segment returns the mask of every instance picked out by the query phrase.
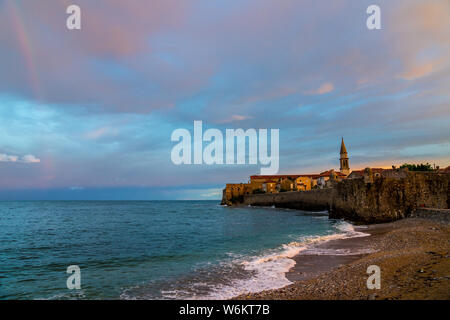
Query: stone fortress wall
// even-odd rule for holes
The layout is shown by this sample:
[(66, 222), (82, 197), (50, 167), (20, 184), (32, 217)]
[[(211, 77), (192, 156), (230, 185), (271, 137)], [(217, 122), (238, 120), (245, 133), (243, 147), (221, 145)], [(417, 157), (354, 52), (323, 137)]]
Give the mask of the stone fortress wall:
[(392, 221), (409, 216), (418, 208), (426, 208), (449, 209), (450, 205), (450, 173), (422, 172), (411, 172), (400, 169), (389, 169), (375, 176), (368, 167), (361, 178), (344, 180), (337, 182), (329, 188), (299, 192), (289, 192), (269, 194), (255, 194), (245, 195), (239, 205), (264, 206), (271, 206), (312, 211), (328, 210), (330, 218), (341, 218), (360, 223), (378, 223)]

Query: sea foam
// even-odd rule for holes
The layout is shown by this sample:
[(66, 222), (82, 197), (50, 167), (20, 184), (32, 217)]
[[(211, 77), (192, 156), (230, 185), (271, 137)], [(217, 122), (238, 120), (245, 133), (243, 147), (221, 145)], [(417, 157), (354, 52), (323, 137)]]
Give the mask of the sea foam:
[(340, 220), (335, 226), (337, 233), (321, 236), (302, 237), (299, 241), (295, 241), (285, 244), (274, 250), (271, 250), (258, 256), (237, 258), (231, 263), (241, 265), (246, 270), (254, 274), (250, 278), (231, 280), (231, 283), (226, 285), (212, 285), (208, 294), (204, 295), (197, 295), (193, 296), (183, 290), (172, 290), (163, 292), (163, 297), (167, 299), (229, 299), (243, 294), (260, 292), (266, 290), (277, 289), (293, 283), (286, 278), (285, 274), (296, 264), (294, 257), (303, 251), (313, 249), (314, 254), (345, 255), (359, 254), (364, 252), (351, 252), (339, 249), (335, 250), (319, 249), (313, 247), (318, 244), (333, 240), (344, 239), (369, 236), (369, 234), (357, 231), (356, 232), (352, 224)]

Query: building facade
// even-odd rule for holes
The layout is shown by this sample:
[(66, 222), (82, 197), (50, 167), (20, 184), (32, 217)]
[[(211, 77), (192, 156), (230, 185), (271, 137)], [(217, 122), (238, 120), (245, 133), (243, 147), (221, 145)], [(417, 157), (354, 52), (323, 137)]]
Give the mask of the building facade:
[(233, 200), (240, 199), (245, 195), (259, 193), (297, 192), (308, 191), (317, 188), (331, 187), (334, 183), (346, 178), (350, 173), (349, 160), (347, 150), (343, 139), (342, 137), (340, 149), (340, 171), (337, 172), (333, 169), (317, 174), (305, 174), (283, 175), (252, 175), (247, 183), (227, 184), (225, 189), (223, 190), (224, 198), (227, 201), (233, 202)]

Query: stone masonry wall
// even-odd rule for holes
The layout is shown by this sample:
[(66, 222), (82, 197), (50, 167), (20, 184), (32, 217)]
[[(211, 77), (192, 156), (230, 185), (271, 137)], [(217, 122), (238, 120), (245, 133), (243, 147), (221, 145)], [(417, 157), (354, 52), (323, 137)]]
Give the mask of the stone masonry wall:
[(261, 206), (270, 206), (274, 205), (281, 208), (287, 208), (304, 210), (317, 211), (327, 210), (331, 208), (331, 204), (333, 189), (330, 188), (326, 189), (321, 189), (308, 191), (294, 192), (284, 192), (272, 194), (253, 194), (244, 196), (244, 205)]
[(363, 179), (345, 180), (335, 186), (335, 191), (332, 208), (330, 212), (330, 218), (343, 218), (354, 221), (366, 223), (375, 223), (391, 221), (409, 216), (416, 208), (425, 207), (445, 209), (448, 208), (450, 174), (442, 174), (418, 172), (408, 172), (405, 178), (390, 178), (384, 176), (374, 179), (372, 183), (365, 183)]

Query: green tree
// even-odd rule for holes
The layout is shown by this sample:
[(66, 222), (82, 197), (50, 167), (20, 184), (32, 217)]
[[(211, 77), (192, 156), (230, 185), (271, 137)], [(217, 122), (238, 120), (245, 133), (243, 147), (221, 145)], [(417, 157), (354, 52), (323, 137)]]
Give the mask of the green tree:
[(402, 165), (401, 164), (400, 168), (406, 168), (410, 171), (433, 171), (432, 165), (428, 163), (424, 164), (423, 163), (419, 164), (410, 164), (406, 163)]

